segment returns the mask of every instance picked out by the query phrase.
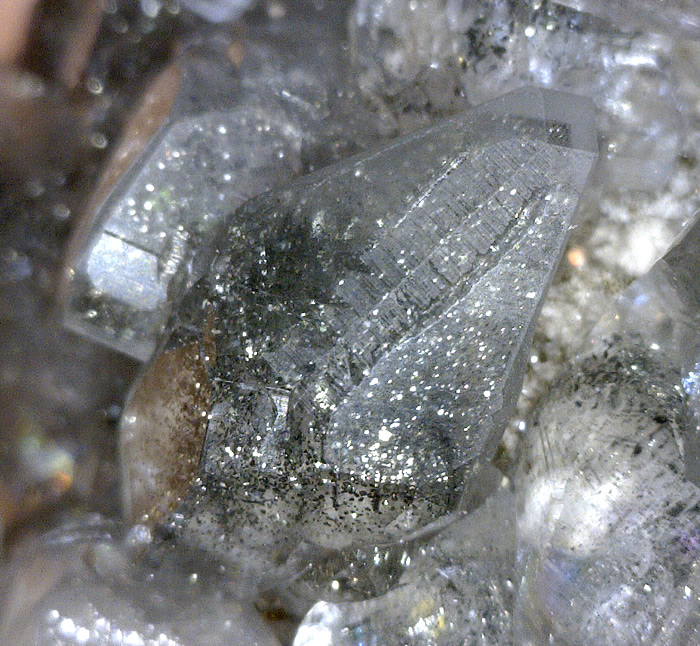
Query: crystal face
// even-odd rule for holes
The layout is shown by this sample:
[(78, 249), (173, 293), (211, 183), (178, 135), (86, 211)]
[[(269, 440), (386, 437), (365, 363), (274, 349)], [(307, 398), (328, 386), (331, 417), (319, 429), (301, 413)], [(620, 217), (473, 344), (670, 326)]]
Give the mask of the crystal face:
[(556, 0), (557, 3), (585, 12), (589, 12), (604, 18), (609, 18), (619, 23), (630, 23), (643, 25), (646, 20), (672, 32), (677, 31), (685, 35), (697, 38), (700, 36), (700, 9), (694, 0), (666, 0), (659, 3), (648, 0), (633, 2), (629, 0), (615, 0), (603, 2), (599, 0)]
[[(490, 459), (517, 399), (535, 317), (570, 228), (577, 197), (596, 157), (589, 104), (569, 95), (527, 88), (513, 94), (304, 179), (286, 190), (252, 199), (235, 214), (211, 275), (194, 290), (181, 314), (184, 331), (200, 319), (201, 304), (215, 319), (216, 361), (211, 370), (212, 396), (211, 416), (203, 458), (206, 487), (189, 522), (190, 530), (198, 523), (205, 535), (224, 532), (217, 551), (239, 534), (231, 528), (242, 521), (225, 500), (253, 498), (280, 514), (280, 527), (300, 532), (310, 541), (336, 547), (363, 540), (394, 539), (454, 506), (480, 463)], [(274, 521), (248, 518), (243, 534)], [(294, 529), (293, 517), (302, 518), (302, 529)]]
[(311, 608), (299, 628), (293, 646), (359, 646), (364, 643), (379, 643), (389, 646), (411, 643), (452, 644), (465, 643), (508, 644), (511, 632), (512, 580), (515, 562), (515, 507), (513, 494), (506, 489), (496, 493), (481, 507), (471, 514), (455, 518), (452, 523), (413, 554), (406, 550), (401, 559), (403, 572), (397, 588), (382, 596), (366, 601), (336, 604), (320, 601)]
[[(597, 184), (603, 192), (625, 187), (640, 189), (661, 188), (668, 179), (681, 143), (684, 128), (674, 73), (668, 63), (673, 56), (671, 43), (654, 33), (646, 36), (614, 29), (604, 20), (549, 2), (419, 0), (408, 4), (402, 0), (360, 0), (353, 5), (349, 30), (359, 88), (376, 107), (382, 118), (398, 129), (411, 128), (414, 121), (426, 116), (451, 113), (466, 101), (477, 105), (527, 83), (588, 96), (596, 103), (596, 121), (605, 141)], [(627, 5), (625, 11), (648, 23), (648, 12), (667, 17), (668, 12), (649, 9), (656, 3), (628, 3), (624, 2), (604, 3), (603, 13), (615, 13), (615, 7)], [(580, 0), (580, 4), (601, 6), (600, 2)], [(630, 19), (620, 23), (629, 30)]]
[[(343, 84), (338, 62), (343, 60), (342, 43), (336, 32), (343, 8), (328, 8), (321, 23), (312, 12), (301, 11), (283, 19), (285, 29), (314, 35), (313, 43), (300, 57), (298, 44), (291, 37), (272, 51), (279, 25), (254, 27), (238, 46), (246, 53), (239, 62), (233, 48), (227, 53), (193, 47), (178, 61), (183, 70), (179, 88), (170, 114), (137, 163), (131, 167), (100, 206), (94, 218), (99, 225), (90, 242), (73, 261), (69, 311), (66, 319), (68, 327), (141, 361), (148, 361), (164, 337), (169, 317), (185, 291), (204, 271), (226, 215), (252, 196), (279, 185), (305, 170), (311, 158), (333, 157), (344, 145), (341, 137)], [(352, 132), (357, 146), (362, 143), (361, 127)], [(199, 2), (194, 5), (214, 8), (215, 3)], [(327, 131), (336, 132), (331, 140)]]
[(232, 591), (224, 592), (222, 571), (199, 555), (176, 549), (168, 554), (166, 559), (138, 557), (151, 540), (149, 528), (137, 525), (130, 528), (98, 518), (85, 520), (77, 526), (65, 525), (48, 533), (43, 542), (22, 553), (18, 560), (24, 567), (24, 573), (14, 573), (27, 584), (35, 569), (42, 573), (37, 602), (25, 615), (16, 614), (0, 634), (3, 643), (34, 644), (45, 646), (96, 644), (100, 646), (176, 646), (186, 644), (206, 646), (280, 646), (273, 631), (248, 600), (243, 600)]
[[(253, 0), (183, 0), (183, 6), (210, 21), (215, 22), (225, 22), (234, 20), (238, 18), (253, 4)], [(150, 0), (141, 0), (145, 3)]]
[(677, 635), (690, 628), (697, 629), (697, 533), (700, 490), (681, 475), (684, 469), (677, 440), (690, 426), (690, 414), (675, 387), (677, 379), (637, 347), (623, 345), (606, 349), (577, 363), (557, 387), (537, 418), (525, 460), (519, 538), (524, 557), (516, 620), (516, 643), (583, 643), (597, 635), (612, 644), (638, 644), (666, 633), (671, 643), (685, 643)]

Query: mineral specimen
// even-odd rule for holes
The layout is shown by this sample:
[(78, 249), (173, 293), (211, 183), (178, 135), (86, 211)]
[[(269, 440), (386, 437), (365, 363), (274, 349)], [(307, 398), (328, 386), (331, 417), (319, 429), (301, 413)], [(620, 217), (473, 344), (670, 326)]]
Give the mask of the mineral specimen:
[(284, 191), (268, 193), (245, 204), (230, 220), (228, 236), (209, 275), (187, 297), (176, 338), (190, 342), (205, 314), (215, 318), (216, 363), (209, 362), (212, 397), (201, 484), (180, 512), (181, 536), (236, 561), (246, 552), (261, 552), (271, 571), (271, 555), (284, 564), (301, 539), (333, 550), (359, 543), (396, 540), (454, 507), (480, 464), (490, 459), (516, 402), (535, 318), (571, 226), (575, 203), (597, 154), (590, 104), (572, 95), (525, 88), (375, 151), (308, 176)]
[(604, 161), (598, 184), (607, 189), (624, 187), (645, 190), (661, 188), (670, 175), (684, 125), (672, 66), (668, 63), (673, 43), (655, 34), (622, 33), (603, 20), (546, 2), (423, 0), (408, 3), (401, 0), (361, 0), (355, 4), (350, 25), (351, 45), (360, 88), (385, 119), (402, 128), (412, 127), (413, 120), (432, 114), (447, 114), (463, 108), (466, 102), (478, 104), (528, 83), (592, 97), (596, 105), (598, 129), (605, 140)]
[(238, 595), (227, 572), (216, 567), (200, 555), (180, 550), (169, 553), (166, 561), (140, 557), (150, 541), (150, 532), (143, 526), (126, 527), (97, 517), (66, 524), (49, 532), (22, 551), (14, 561), (17, 590), (31, 588), (35, 603), (33, 608), (25, 600), (18, 606), (12, 604), (18, 599), (10, 599), (10, 617), (0, 634), (3, 644), (35, 644), (39, 646), (79, 646), (85, 644), (105, 646), (280, 646), (273, 631), (251, 604)]
[[(700, 47), (697, 2), (685, 0), (355, 0), (131, 0), (5, 1), (0, 4), (0, 527), (4, 540), (0, 576), (0, 643), (57, 646), (136, 644), (462, 644), (619, 643), (694, 644), (699, 642), (697, 485), (700, 481), (700, 345), (698, 341), (697, 226), (642, 279), (700, 203)], [(530, 83), (592, 98), (596, 116), (548, 109), (566, 99), (546, 92), (515, 115), (512, 97), (464, 117), (463, 110)], [(578, 193), (594, 140), (597, 124), (602, 161), (580, 199), (574, 230), (546, 299), (542, 295), (572, 215), (562, 201)], [(119, 422), (125, 507), (136, 527), (80, 513), (88, 506), (116, 515), (120, 501), (115, 431)], [(371, 146), (377, 151), (295, 184), (288, 181)], [(527, 364), (518, 410), (492, 461), (493, 447), (510, 412)], [(212, 273), (209, 262), (229, 218), (235, 224)], [(615, 310), (589, 338), (590, 327), (633, 279)], [(563, 375), (559, 372), (585, 337), (592, 341)], [(518, 500), (519, 537), (514, 537), (513, 496)], [(179, 305), (184, 292), (204, 274), (206, 278)], [(286, 186), (242, 206), (261, 190)], [(60, 314), (69, 293), (68, 331)], [(475, 187), (491, 196), (469, 203)], [(72, 292), (60, 279), (73, 268)], [(163, 351), (172, 322), (178, 329)]]
[(627, 28), (631, 24), (644, 27), (650, 22), (655, 25), (675, 33), (679, 33), (696, 38), (700, 37), (700, 8), (695, 0), (664, 0), (657, 2), (650, 0), (635, 1), (627, 0), (554, 0), (558, 3), (584, 12), (588, 12), (605, 18), (609, 18)]
[(581, 356), (562, 377), (540, 410), (532, 428), (520, 466), (520, 509), (518, 525), (522, 581), (517, 597), (516, 644), (585, 643), (593, 639), (612, 644), (695, 644), (700, 632), (698, 561), (698, 511), (700, 507), (697, 456), (697, 421), (682, 389), (680, 358), (690, 351), (696, 361), (698, 346), (698, 327), (690, 316), (697, 320), (696, 280), (689, 280), (688, 261), (697, 255), (699, 223), (661, 260), (644, 280), (632, 285), (620, 301), (616, 314), (596, 328)]

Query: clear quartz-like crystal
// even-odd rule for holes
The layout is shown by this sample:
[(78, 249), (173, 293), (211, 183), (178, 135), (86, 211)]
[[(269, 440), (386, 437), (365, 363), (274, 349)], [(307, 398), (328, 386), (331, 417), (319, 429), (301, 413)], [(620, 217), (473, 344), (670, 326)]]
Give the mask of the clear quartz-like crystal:
[(692, 259), (698, 255), (698, 222), (686, 235), (645, 277), (629, 286), (613, 314), (596, 328), (587, 347), (561, 378), (537, 414), (520, 466), (519, 548), (521, 552), (522, 576), (516, 619), (516, 644), (585, 643), (594, 639), (611, 644), (683, 644), (696, 642), (700, 631), (698, 525), (700, 502), (697, 456), (697, 419), (680, 384), (689, 378), (682, 365), (696, 361), (698, 345), (698, 301)]
[(492, 496), (482, 507), (470, 514), (456, 517), (448, 527), (415, 551), (405, 550), (400, 561), (403, 572), (396, 589), (374, 599), (351, 603), (333, 603), (321, 600), (311, 608), (298, 629), (293, 646), (360, 646), (364, 644), (381, 644), (387, 646), (399, 646), (403, 644), (493, 644), (504, 646), (510, 643), (515, 553), (514, 495), (505, 489)]
[(630, 24), (637, 26), (646, 27), (650, 21), (655, 26), (677, 33), (695, 38), (700, 38), (700, 5), (694, 0), (555, 0), (556, 4), (561, 4), (583, 12), (589, 12), (598, 16), (611, 19), (627, 29)]
[(490, 458), (518, 396), (533, 323), (571, 226), (575, 203), (597, 154), (590, 105), (574, 96), (527, 88), (387, 146), (310, 176), (285, 190), (250, 201), (231, 219), (229, 234), (210, 275), (192, 293), (182, 311), (180, 337), (199, 322), (202, 310), (215, 318), (216, 362), (211, 371), (213, 395), (200, 490), (194, 490), (181, 515), (186, 535), (220, 554), (235, 558), (250, 547), (283, 560), (301, 539), (335, 550), (357, 542), (395, 540), (453, 507), (480, 463)]
[[(5, 623), (0, 628), (2, 644), (22, 644), (28, 646), (212, 646), (280, 646), (271, 626), (237, 590), (228, 572), (207, 561), (202, 555), (177, 548), (158, 553), (151, 551), (144, 559), (143, 552), (149, 549), (151, 534), (146, 527), (137, 525), (130, 528), (97, 518), (83, 518), (63, 525), (20, 548), (8, 570), (13, 586), (7, 600)], [(26, 596), (18, 605), (17, 594)]]
[[(137, 359), (146, 362), (163, 339), (169, 317), (185, 290), (200, 276), (210, 260), (213, 245), (227, 215), (250, 197), (284, 183), (320, 160), (328, 161), (351, 145), (343, 137), (342, 34), (338, 27), (344, 13), (341, 6), (320, 11), (300, 9), (270, 24), (250, 24), (248, 36), (231, 44), (224, 55), (222, 43), (212, 42), (210, 47), (192, 47), (182, 58), (183, 78), (170, 115), (134, 166), (125, 173), (94, 216), (99, 226), (74, 261), (67, 326)], [(352, 133), (359, 146), (362, 139), (361, 128), (353, 124)], [(302, 33), (312, 42), (298, 45)]]
[[(653, 271), (628, 288), (614, 313), (597, 328), (590, 345), (557, 383), (555, 370), (628, 280), (645, 272), (697, 205), (700, 40), (696, 0), (329, 0), (116, 0), (59, 10), (53, 4), (11, 0), (7, 5), (35, 5), (27, 54), (2, 70), (0, 84), (5, 125), (0, 138), (0, 320), (0, 529), (7, 557), (0, 565), (0, 643), (52, 646), (290, 644), (301, 621), (295, 644), (512, 644), (511, 607), (516, 596), (516, 643), (694, 644), (700, 642), (697, 493), (700, 476), (699, 226), (695, 226)], [(563, 232), (550, 227), (564, 199), (579, 192), (583, 172), (564, 182), (551, 163), (573, 130), (594, 132), (585, 116), (545, 119), (548, 109), (505, 110), (504, 123), (471, 113), (473, 138), (455, 155), (461, 128), (434, 128), (372, 155), (251, 203), (236, 214), (238, 227), (212, 277), (189, 296), (198, 317), (177, 308), (186, 288), (206, 273), (221, 223), (248, 197), (366, 147), (375, 131), (394, 135), (500, 95), (526, 82), (593, 97), (604, 156), (529, 350), (529, 337)], [(84, 194), (106, 151), (121, 171), (127, 163), (109, 142), (135, 143), (120, 119), (173, 48), (179, 54), (143, 100), (166, 104), (178, 64), (187, 68), (171, 117), (98, 213), (98, 227), (89, 249), (78, 245), (68, 331), (52, 314), (63, 295), (53, 278), (70, 252), (64, 246), (105, 193)], [(149, 529), (98, 521), (44, 531), (77, 504), (116, 509), (115, 430), (127, 389), (166, 335), (174, 311), (182, 324), (170, 348), (157, 357), (121, 417), (122, 463), (131, 514), (150, 523), (170, 512), (193, 481), (205, 432), (204, 466), (186, 501), (151, 543)], [(522, 398), (541, 409), (523, 452), (514, 432), (496, 455), (504, 470), (520, 458), (520, 570), (514, 578), (513, 493), (503, 490), (479, 507), (499, 471), (486, 462), (519, 387), (522, 364), (531, 363)], [(535, 168), (547, 157), (553, 176), (550, 204), (501, 202), (529, 171), (498, 137), (509, 128), (526, 138)], [(493, 166), (495, 210), (463, 199)], [(462, 243), (487, 248), (462, 276)], [(103, 20), (88, 61), (78, 55)], [(352, 62), (342, 54), (347, 9)], [(346, 71), (364, 95), (355, 97), (341, 79)], [(251, 7), (239, 25), (204, 24), (232, 19)], [(452, 235), (460, 217), (469, 235)], [(345, 179), (359, 170), (361, 190)]]
[[(497, 0), (421, 0), (408, 3), (403, 0), (360, 0), (354, 5), (350, 25), (351, 48), (361, 90), (385, 118), (400, 128), (410, 127), (414, 120), (433, 114), (446, 114), (462, 108), (466, 103), (479, 104), (527, 83), (592, 97), (596, 105), (598, 129), (605, 141), (604, 163), (596, 183), (604, 190), (613, 191), (622, 187), (648, 191), (662, 188), (672, 172), (674, 160), (682, 143), (683, 103), (677, 83), (672, 41), (657, 34), (622, 32), (606, 21), (548, 1), (532, 2)], [(644, 2), (646, 11), (655, 3)]]

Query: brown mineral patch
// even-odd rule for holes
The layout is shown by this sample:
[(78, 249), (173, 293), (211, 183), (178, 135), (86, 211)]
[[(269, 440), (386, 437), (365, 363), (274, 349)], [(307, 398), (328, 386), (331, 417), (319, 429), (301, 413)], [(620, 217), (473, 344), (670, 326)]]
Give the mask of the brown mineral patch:
[(3, 0), (0, 4), (0, 64), (6, 64), (14, 62), (20, 54), (25, 44), (36, 0)]
[[(210, 387), (205, 366), (211, 347), (205, 356), (199, 343), (195, 342), (161, 354), (146, 373), (131, 396), (123, 417), (121, 433), (125, 480), (125, 492), (127, 515), (134, 522), (153, 523), (175, 507), (192, 483), (198, 467), (208, 419), (210, 395)], [(204, 346), (211, 345), (206, 340)]]
[(60, 76), (63, 83), (70, 88), (75, 88), (81, 80), (89, 59), (102, 19), (104, 8), (100, 2), (84, 2), (79, 4), (79, 10), (75, 20), (67, 36), (65, 49), (61, 57)]
[(227, 50), (227, 54), (229, 59), (236, 67), (240, 67), (244, 59), (245, 55), (245, 51), (242, 42), (236, 40), (229, 46)]

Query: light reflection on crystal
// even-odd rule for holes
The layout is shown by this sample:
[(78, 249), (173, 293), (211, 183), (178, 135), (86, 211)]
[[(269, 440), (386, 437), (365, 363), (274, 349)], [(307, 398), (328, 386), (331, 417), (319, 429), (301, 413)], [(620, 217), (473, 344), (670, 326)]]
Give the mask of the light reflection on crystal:
[(491, 457), (518, 395), (534, 319), (569, 230), (576, 200), (594, 160), (596, 144), (588, 127), (591, 106), (569, 95), (526, 88), (464, 115), (411, 135), (373, 153), (348, 160), (273, 193), (249, 201), (234, 216), (211, 275), (196, 285), (181, 310), (179, 336), (187, 340), (209, 310), (215, 320), (216, 362), (210, 367), (212, 405), (200, 477), (171, 526), (173, 534), (278, 589), (285, 579), (300, 579), (298, 598), (313, 603), (317, 588), (336, 580), (339, 594), (351, 598), (383, 594), (396, 585), (397, 541), (403, 541), (458, 505), (461, 497), (477, 499), (486, 462)]
[[(0, 632), (0, 639), (7, 644), (36, 644), (40, 646), (165, 646), (280, 646), (272, 628), (247, 600), (242, 599), (223, 582), (222, 571), (198, 555), (175, 549), (163, 553), (151, 552), (147, 558), (141, 558), (151, 544), (151, 532), (138, 524), (130, 529), (98, 518), (83, 518), (55, 529), (42, 540), (23, 547), (17, 557), (13, 574), (18, 579), (16, 587), (33, 586), (44, 589), (33, 607), (21, 609), (10, 605), (17, 612)], [(32, 577), (48, 576), (49, 582), (32, 583)]]
[(331, 603), (321, 600), (309, 610), (297, 633), (293, 646), (310, 646), (318, 643), (327, 646), (360, 646), (368, 644), (391, 646), (403, 644), (507, 644), (510, 640), (513, 597), (512, 579), (515, 565), (515, 538), (514, 497), (507, 487), (498, 487), (495, 493), (482, 507), (468, 515), (459, 515), (439, 533), (401, 561), (402, 575), (395, 589), (374, 599), (352, 603)]
[[(283, 169), (278, 183), (414, 128), (530, 81), (594, 97), (605, 159), (583, 201), (578, 224), (538, 324), (532, 350), (521, 353), (527, 374), (518, 414), (494, 461), (511, 475), (530, 431), (538, 432), (558, 405), (567, 430), (583, 423), (572, 440), (551, 433), (550, 459), (560, 440), (567, 461), (538, 480), (526, 497), (524, 581), (518, 599), (517, 638), (577, 642), (692, 644), (698, 642), (698, 534), (693, 509), (681, 510), (675, 500), (700, 480), (696, 258), (691, 245), (679, 245), (662, 270), (634, 282), (614, 315), (597, 328), (613, 344), (583, 351), (595, 367), (576, 376), (557, 377), (557, 370), (613, 298), (661, 255), (697, 205), (700, 46), (683, 38), (697, 32), (697, 8), (680, 0), (520, 2), (443, 0), (261, 1), (244, 19), (245, 25), (205, 25), (204, 20), (225, 20), (253, 4), (244, 0), (109, 0), (99, 41), (83, 77), (69, 53), (82, 36), (61, 12), (47, 28), (47, 3), (37, 3), (32, 42), (53, 59), (25, 61), (39, 77), (0, 78), (7, 144), (0, 146), (3, 215), (0, 256), (2, 429), (0, 513), (7, 532), (10, 561), (2, 566), (3, 621), (43, 596), (66, 566), (81, 574), (62, 582), (32, 622), (52, 634), (50, 643), (198, 643), (220, 628), (223, 643), (243, 643), (260, 629), (252, 603), (287, 645), (305, 615), (299, 637), (333, 643), (509, 643), (513, 585), (485, 553), (464, 555), (480, 523), (501, 527), (482, 513), (491, 503), (498, 469), (482, 463), (463, 496), (423, 444), (424, 389), (450, 390), (459, 370), (444, 371), (439, 360), (459, 361), (451, 347), (460, 323), (424, 348), (424, 364), (402, 384), (397, 364), (347, 371), (364, 383), (362, 396), (338, 402), (334, 390), (298, 368), (313, 351), (277, 356), (253, 334), (242, 336), (234, 352), (248, 368), (269, 362), (277, 373), (308, 385), (316, 408), (333, 419), (332, 441), (296, 449), (299, 437), (316, 439), (316, 427), (293, 434), (299, 391), (256, 371), (237, 384), (221, 385), (210, 410), (209, 374), (220, 376), (210, 338), (234, 339), (236, 326), (185, 324), (133, 394), (122, 421), (122, 458), (134, 515), (148, 523), (169, 512), (193, 481), (204, 429), (209, 422), (208, 462), (180, 510), (154, 532), (127, 548), (108, 528), (88, 536), (84, 562), (46, 555), (74, 531), (45, 536), (33, 521), (56, 522), (46, 505), (116, 504), (113, 430), (137, 366), (81, 336), (61, 333), (27, 294), (40, 293), (52, 309), (62, 298), (52, 293), (65, 256), (63, 242), (85, 211), (71, 192), (85, 190), (82, 164), (95, 166), (120, 140), (133, 150), (110, 170), (112, 182), (138, 154), (137, 170), (154, 150), (138, 153), (138, 128), (120, 132), (119, 115), (138, 95), (154, 56), (164, 63), (170, 48), (182, 50), (144, 99), (162, 102), (162, 117), (171, 110), (184, 57), (220, 69), (233, 63), (240, 86), (222, 88), (262, 119), (253, 122), (185, 119), (193, 138), (175, 142), (152, 178), (138, 177), (124, 211), (130, 226), (100, 240), (86, 266), (95, 278), (94, 298), (120, 292), (126, 309), (157, 312), (152, 320), (106, 322), (100, 302), (81, 302), (79, 332), (144, 359), (151, 356), (184, 285), (206, 272), (217, 224), (201, 238), (178, 219), (150, 226), (164, 212), (162, 185), (171, 182), (176, 205), (197, 165), (180, 182), (160, 179), (171, 163), (185, 167), (198, 138), (225, 141), (219, 170), (204, 171), (203, 201), (237, 204), (239, 150), (254, 138), (249, 156)], [(294, 325), (284, 348), (299, 348), (318, 324), (319, 338), (334, 339), (339, 316), (318, 298), (318, 315)], [(53, 545), (25, 570), (30, 585), (5, 585), (18, 547), (32, 533)], [(640, 414), (639, 424), (652, 440), (628, 445), (634, 460), (613, 443), (624, 433), (636, 404), (652, 401), (659, 415)], [(623, 421), (603, 426), (611, 445), (580, 466), (577, 440), (596, 427), (598, 417)], [(583, 393), (604, 366), (611, 391), (589, 390), (599, 408), (580, 413), (564, 392), (573, 379)], [(140, 610), (154, 589), (174, 624), (125, 619), (120, 609)], [(308, 209), (308, 239), (322, 246), (333, 227), (333, 208)], [(146, 578), (187, 558), (181, 540), (204, 547), (167, 585), (149, 588)], [(235, 567), (205, 591), (205, 565), (212, 554)], [(497, 378), (471, 390), (485, 408), (501, 405)], [(340, 279), (334, 294), (345, 302), (364, 291), (356, 276)], [(350, 63), (336, 50), (344, 32), (341, 3), (350, 9)], [(385, 186), (412, 199), (399, 178), (420, 155), (398, 164)], [(439, 401), (432, 420), (450, 430), (456, 408)], [(417, 254), (411, 240), (395, 264), (410, 274)], [(478, 364), (494, 348), (490, 331), (470, 355)], [(414, 360), (419, 341), (399, 346), (390, 359)], [(499, 308), (479, 299), (478, 324), (500, 315)], [(635, 490), (651, 502), (620, 518)], [(452, 200), (436, 189), (415, 212)], [(455, 504), (471, 512), (462, 523), (441, 515)], [(368, 219), (386, 236), (393, 223), (383, 212)], [(505, 529), (488, 543), (502, 549), (513, 536)], [(361, 97), (337, 80), (345, 73), (360, 85)], [(274, 313), (284, 310), (258, 290), (255, 295)], [(522, 299), (540, 300), (539, 286), (522, 289)], [(231, 295), (222, 281), (213, 286), (214, 300)], [(280, 260), (267, 248), (261, 274)], [(361, 313), (380, 320), (388, 311), (372, 306)], [(520, 200), (524, 194), (502, 181), (503, 193)], [(217, 101), (210, 97), (191, 114), (206, 113)], [(103, 615), (84, 611), (104, 598)], [(635, 338), (610, 336), (622, 329), (635, 329)], [(193, 206), (206, 228), (209, 209)], [(267, 188), (268, 168), (252, 179)], [(536, 542), (553, 526), (548, 546)], [(36, 643), (32, 638), (12, 638), (7, 643)], [(421, 492), (402, 485), (421, 480)]]
[[(204, 272), (226, 215), (252, 196), (284, 183), (311, 166), (342, 155), (342, 150), (361, 146), (364, 136), (358, 119), (343, 114), (345, 88), (339, 65), (344, 56), (338, 26), (344, 13), (342, 7), (329, 7), (320, 12), (310, 8), (285, 18), (281, 25), (252, 26), (249, 35), (230, 45), (227, 55), (204, 48), (191, 48), (178, 60), (182, 81), (170, 72), (167, 81), (178, 90), (171, 111), (136, 164), (128, 170), (101, 204), (94, 204), (96, 229), (73, 262), (67, 326), (141, 361), (148, 361), (164, 339), (169, 318), (185, 290)], [(302, 57), (291, 36), (298, 31), (315, 35)], [(276, 40), (275, 31), (284, 28), (291, 34), (282, 47)], [(237, 47), (243, 52), (241, 61), (230, 52)], [(213, 10), (217, 3), (192, 3)], [(160, 91), (172, 92), (167, 85)]]

